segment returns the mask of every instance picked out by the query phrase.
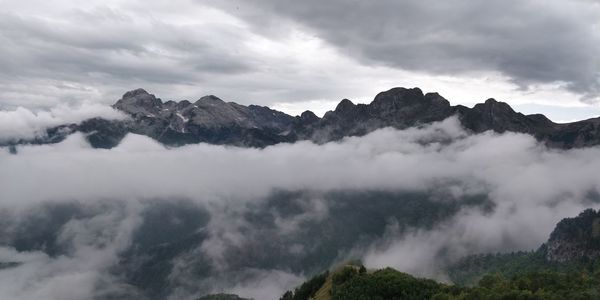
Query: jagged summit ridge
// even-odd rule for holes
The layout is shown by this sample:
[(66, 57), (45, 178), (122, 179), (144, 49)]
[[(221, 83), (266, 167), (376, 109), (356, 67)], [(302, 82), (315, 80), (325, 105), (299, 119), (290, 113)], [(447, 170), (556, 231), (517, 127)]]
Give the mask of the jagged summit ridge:
[(143, 115), (150, 115), (155, 114), (159, 112), (163, 105), (161, 99), (157, 98), (152, 94), (149, 93), (145, 90), (141, 88), (126, 92), (121, 99), (116, 102), (112, 107), (134, 116)]
[(124, 99), (129, 98), (133, 98), (137, 96), (146, 95), (150, 95), (145, 89), (141, 88), (137, 88), (137, 89), (132, 90), (125, 93), (122, 98)]
[[(252, 129), (267, 129), (275, 131), (283, 131), (289, 129), (293, 118), (281, 112), (255, 105), (245, 106), (232, 102), (226, 102), (213, 95), (204, 96), (192, 103), (186, 99), (178, 102), (170, 101), (164, 103), (158, 98), (142, 89), (137, 89), (126, 93), (113, 107), (132, 116), (133, 120), (129, 125), (132, 131), (154, 137), (160, 140), (161, 138), (174, 139), (173, 143), (177, 144), (177, 139), (182, 138), (183, 144), (193, 140), (191, 135), (199, 136), (202, 130), (209, 130), (218, 131), (222, 128), (229, 128), (233, 130)], [(181, 134), (185, 134), (185, 137), (176, 137)]]
[(0, 142), (5, 145), (13, 145), (21, 143), (53, 143), (61, 141), (67, 135), (76, 131), (85, 132), (94, 147), (113, 148), (128, 132), (146, 135), (168, 146), (176, 146), (200, 142), (248, 147), (263, 147), (279, 143), (309, 140), (320, 143), (338, 140), (348, 136), (360, 136), (384, 127), (403, 129), (443, 120), (456, 115), (465, 129), (474, 133), (490, 130), (502, 133), (508, 131), (530, 134), (550, 147), (565, 148), (593, 146), (600, 144), (600, 118), (565, 124), (556, 124), (541, 114), (525, 115), (514, 111), (508, 104), (491, 98), (470, 108), (460, 105), (452, 106), (449, 101), (437, 93), (423, 93), (422, 89), (397, 87), (377, 94), (370, 104), (354, 103), (348, 99), (343, 99), (334, 110), (327, 112), (321, 119), (309, 110), (295, 117), (265, 106), (251, 105), (247, 106), (232, 102), (227, 102), (213, 95), (204, 96), (195, 101), (163, 101), (142, 88), (126, 92), (113, 106), (131, 117), (127, 121), (88, 120), (78, 124), (67, 124), (46, 130), (48, 135), (34, 140)]

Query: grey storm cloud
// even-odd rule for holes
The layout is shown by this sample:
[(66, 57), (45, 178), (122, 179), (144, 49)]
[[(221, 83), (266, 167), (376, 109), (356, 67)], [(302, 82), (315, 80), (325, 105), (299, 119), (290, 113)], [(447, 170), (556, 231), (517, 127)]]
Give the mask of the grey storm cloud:
[(128, 19), (117, 19), (117, 15), (107, 19), (83, 16), (68, 23), (54, 22), (39, 18), (18, 16), (13, 14), (3, 13), (0, 19), (1, 38), (3, 39), (2, 55), (0, 59), (5, 75), (24, 77), (45, 77), (76, 81), (78, 77), (84, 81), (102, 80), (172, 83), (198, 80), (199, 76), (195, 76), (195, 72), (219, 73), (242, 72), (250, 68), (251, 59), (235, 59), (233, 51), (229, 51), (228, 47), (234, 40), (242, 38), (224, 28), (207, 26), (198, 30), (156, 21), (141, 24)]
[(12, 11), (8, 2), (0, 11), (0, 67), (2, 71), (0, 78), (0, 107), (51, 107), (61, 103), (75, 103), (87, 100), (104, 101), (109, 103), (126, 91), (139, 86), (158, 86), (162, 87), (191, 86), (208, 82), (216, 77), (243, 73), (257, 68), (253, 53), (243, 43), (246, 39), (243, 31), (230, 27), (207, 23), (200, 25), (175, 24), (159, 17), (144, 16), (135, 11), (102, 7), (86, 10), (70, 10), (59, 3), (55, 7), (65, 9), (67, 13), (60, 11), (54, 15), (50, 12), (44, 14), (24, 13), (18, 10)]
[[(81, 16), (76, 16), (67, 22), (50, 21), (40, 18), (3, 13), (0, 22), (0, 27), (4, 41), (2, 64), (6, 71), (11, 71), (18, 76), (51, 75), (71, 80), (78, 76), (92, 76), (96, 73), (107, 76), (114, 80), (134, 80), (139, 79), (149, 82), (171, 83), (184, 80), (193, 80), (193, 72), (219, 73), (240, 72), (251, 68), (252, 59), (238, 59), (234, 57), (235, 51), (228, 49), (229, 45), (242, 38), (234, 31), (228, 31), (226, 27), (218, 27), (208, 24), (198, 29), (166, 23), (159, 20), (145, 20), (141, 22), (117, 16), (101, 18), (91, 13)], [(22, 56), (25, 60), (14, 60)]]
[(454, 75), (484, 71), (500, 73), (525, 90), (532, 84), (549, 83), (562, 83), (567, 89), (582, 95), (587, 99), (598, 98), (600, 90), (600, 34), (598, 28), (600, 17), (600, 5), (594, 1), (536, 1), (466, 1), (460, 0), (442, 1), (343, 1), (258, 1), (227, 1), (226, 9), (256, 25), (257, 29), (275, 34), (280, 31), (282, 20), (291, 20), (336, 46), (343, 52), (361, 60), (366, 64), (382, 64), (409, 70), (424, 71), (429, 73)]
[[(49, 108), (61, 103), (77, 103), (89, 100), (111, 104), (127, 90), (142, 87), (168, 98), (181, 99), (211, 94), (240, 103), (268, 105), (317, 101), (323, 106), (343, 98), (366, 99), (379, 91), (397, 85), (420, 86), (427, 89), (462, 90), (468, 101), (480, 100), (481, 91), (468, 90), (470, 79), (489, 76), (501, 83), (511, 82), (507, 96), (522, 96), (531, 91), (544, 90), (538, 84), (551, 84), (549, 90), (554, 98), (543, 101), (575, 103), (579, 97), (591, 103), (598, 96), (599, 8), (595, 1), (376, 1), (209, 1), (183, 0), (174, 5), (167, 1), (91, 1), (75, 6), (69, 0), (62, 0), (50, 5), (34, 0), (25, 5), (18, 1), (4, 0), (0, 8), (0, 108)], [(453, 86), (439, 76), (457, 77)], [(454, 101), (466, 100), (453, 95)], [(496, 93), (484, 97), (499, 97)]]
[[(335, 78), (336, 68), (318, 72), (304, 63), (301, 50), (297, 50), (284, 39), (280, 41), (270, 40), (253, 31), (243, 22), (213, 8), (183, 1), (180, 8), (172, 12), (162, 6), (160, 1), (153, 3), (130, 1), (113, 4), (89, 2), (85, 7), (75, 9), (63, 1), (41, 12), (31, 7), (22, 8), (14, 1), (7, 1), (0, 8), (0, 66), (0, 109), (13, 109), (20, 106), (30, 109), (48, 109), (59, 104), (75, 104), (85, 101), (94, 101), (112, 105), (126, 90), (142, 87), (177, 100), (211, 94), (242, 103), (253, 104), (272, 104), (276, 102), (328, 98), (341, 98), (340, 88), (347, 90), (354, 85)], [(326, 63), (319, 66), (328, 68)]]

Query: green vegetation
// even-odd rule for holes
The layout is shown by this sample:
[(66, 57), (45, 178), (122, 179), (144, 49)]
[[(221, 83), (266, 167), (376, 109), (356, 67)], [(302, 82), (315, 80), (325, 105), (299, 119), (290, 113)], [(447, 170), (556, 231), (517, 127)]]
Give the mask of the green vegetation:
[(593, 260), (583, 257), (569, 261), (560, 263), (546, 260), (546, 246), (544, 245), (536, 251), (528, 252), (517, 252), (501, 254), (485, 254), (468, 256), (460, 260), (446, 269), (447, 274), (452, 282), (458, 285), (471, 286), (476, 284), (487, 274), (497, 273), (507, 278), (510, 278), (524, 274), (549, 272), (564, 273), (575, 273), (579, 272), (596, 273), (600, 271), (600, 259)]
[(331, 291), (331, 300), (363, 299), (367, 300), (404, 299), (430, 299), (441, 291), (445, 291), (448, 287), (444, 285), (428, 279), (420, 279), (404, 273), (402, 273), (390, 268), (379, 270), (372, 273), (362, 273), (350, 268), (345, 268), (340, 277), (334, 275), (333, 284)]
[(252, 300), (250, 299), (244, 298), (240, 298), (239, 296), (232, 294), (224, 294), (220, 293), (222, 294), (217, 294), (207, 295), (197, 299), (200, 300)]
[[(354, 266), (345, 266), (324, 277), (327, 273), (316, 276), (298, 288), (293, 293), (288, 291), (281, 299), (286, 300), (295, 299), (372, 300), (417, 299), (450, 300), (471, 300), (482, 299), (486, 300), (519, 299), (527, 300), (544, 299), (600, 299), (600, 271), (593, 272), (583, 271), (534, 271), (507, 277), (499, 273), (493, 273), (483, 276), (476, 285), (470, 287), (444, 284), (428, 279), (417, 278), (408, 274), (397, 271), (391, 268), (387, 268), (370, 272), (360, 272), (361, 268)], [(321, 286), (316, 285), (321, 282)]]
[(307, 300), (313, 297), (317, 292), (324, 284), (329, 275), (329, 271), (327, 271), (319, 275), (313, 277), (304, 283), (293, 291), (287, 291), (279, 300)]
[(560, 221), (550, 236), (549, 240), (535, 251), (529, 252), (517, 252), (501, 254), (485, 254), (468, 256), (447, 267), (446, 271), (451, 281), (457, 284), (470, 286), (475, 285), (485, 274), (498, 273), (507, 278), (511, 278), (522, 274), (547, 272), (570, 273), (582, 272), (595, 273), (600, 269), (600, 212), (592, 209), (587, 209), (574, 218), (566, 218)]
[(549, 299), (600, 299), (600, 273), (590, 274), (586, 272), (569, 272), (543, 271), (517, 275), (511, 278), (507, 278), (498, 273), (485, 275), (476, 287), (466, 288), (457, 295), (452, 295), (445, 293), (438, 294), (435, 299)]
[(577, 217), (564, 219), (557, 225), (549, 240), (536, 251), (501, 254), (486, 254), (469, 256), (460, 260), (446, 269), (450, 279), (454, 284), (443, 284), (430, 279), (417, 278), (390, 268), (370, 271), (359, 263), (351, 263), (337, 269), (330, 274), (326, 273), (316, 276), (292, 292), (287, 292), (281, 300), (380, 300), (415, 299), (452, 300), (500, 300), (569, 299), (573, 300), (600, 299), (600, 213), (593, 210), (586, 210)]
[(448, 275), (451, 281), (459, 285), (475, 285), (485, 275), (491, 273), (499, 273), (506, 277), (511, 277), (519, 274), (553, 269), (546, 260), (542, 251), (534, 252), (517, 252), (501, 254), (484, 254), (468, 256), (460, 260), (447, 268)]

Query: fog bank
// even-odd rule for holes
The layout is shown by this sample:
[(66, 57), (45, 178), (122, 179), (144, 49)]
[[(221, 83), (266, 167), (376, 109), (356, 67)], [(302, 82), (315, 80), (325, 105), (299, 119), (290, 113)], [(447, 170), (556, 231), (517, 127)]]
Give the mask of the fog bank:
[[(253, 149), (201, 144), (168, 149), (147, 137), (129, 134), (118, 147), (111, 149), (92, 149), (81, 134), (73, 134), (60, 144), (37, 146), (19, 146), (17, 156), (0, 150), (0, 207), (6, 226), (0, 234), (0, 263), (9, 265), (0, 268), (0, 298), (33, 299), (42, 295), (48, 299), (78, 299), (107, 297), (111, 295), (140, 295), (139, 285), (145, 282), (169, 293), (172, 298), (192, 298), (206, 292), (234, 292), (259, 299), (277, 299), (282, 293), (312, 274), (350, 258), (360, 258), (370, 267), (392, 266), (404, 272), (445, 279), (440, 269), (446, 262), (474, 253), (535, 249), (545, 240), (556, 222), (589, 207), (599, 207), (600, 179), (596, 174), (600, 167), (600, 148), (565, 150), (548, 149), (529, 135), (510, 133), (500, 134), (489, 132), (472, 136), (464, 131), (455, 117), (428, 126), (404, 130), (382, 129), (363, 137), (354, 137), (322, 145), (304, 142)], [(144, 268), (165, 273), (159, 284), (134, 272)], [(35, 224), (53, 224), (40, 235)], [(156, 260), (153, 266), (139, 257), (150, 257)], [(48, 241), (44, 245), (34, 242), (42, 237)], [(156, 263), (166, 265), (154, 270)]]

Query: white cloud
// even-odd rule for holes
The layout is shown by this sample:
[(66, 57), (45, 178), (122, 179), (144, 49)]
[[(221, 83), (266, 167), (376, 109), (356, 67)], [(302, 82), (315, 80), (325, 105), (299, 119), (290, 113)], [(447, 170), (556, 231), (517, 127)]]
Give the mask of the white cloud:
[[(113, 279), (107, 277), (107, 269), (113, 265), (118, 258), (118, 254), (128, 246), (131, 238), (132, 231), (141, 220), (137, 217), (139, 206), (132, 202), (123, 205), (119, 204), (106, 207), (86, 205), (90, 213), (94, 211), (98, 213), (87, 219), (71, 220), (59, 232), (59, 242), (71, 249), (65, 254), (53, 257), (41, 251), (27, 252), (19, 252), (7, 246), (0, 247), (0, 261), (7, 263), (15, 262), (19, 265), (0, 270), (0, 299), (91, 299), (99, 291), (98, 286), (100, 282)], [(119, 286), (112, 283), (113, 288)]]
[(45, 135), (45, 129), (56, 126), (77, 123), (91, 118), (98, 117), (111, 120), (126, 119), (124, 114), (105, 105), (94, 103), (84, 103), (76, 106), (59, 105), (49, 110), (40, 110), (34, 111), (23, 107), (19, 107), (14, 110), (6, 111), (0, 111), (0, 141), (15, 139), (29, 139)]

